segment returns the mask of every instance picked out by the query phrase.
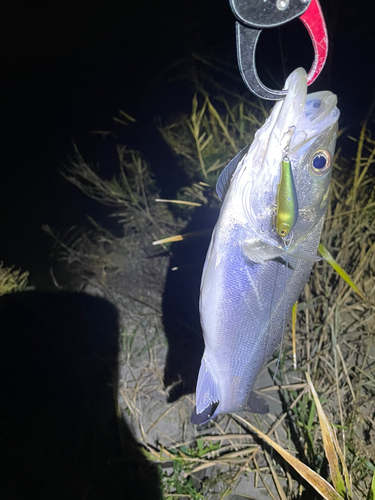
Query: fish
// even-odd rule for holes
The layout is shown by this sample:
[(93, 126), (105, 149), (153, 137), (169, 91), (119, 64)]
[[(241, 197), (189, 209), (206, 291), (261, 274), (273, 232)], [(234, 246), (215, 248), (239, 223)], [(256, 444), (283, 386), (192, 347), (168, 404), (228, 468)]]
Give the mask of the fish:
[(336, 95), (328, 90), (307, 94), (307, 79), (305, 69), (297, 68), (285, 81), (286, 97), (276, 103), (264, 124), (256, 133), (252, 144), (243, 149), (227, 166), (219, 177), (216, 190), (219, 197), (223, 202), (218, 220), (213, 231), (202, 274), (200, 294), (200, 316), (205, 346), (197, 381), (195, 407), (190, 420), (195, 425), (203, 424), (223, 413), (233, 413), (247, 409), (256, 413), (268, 413), (268, 405), (254, 394), (253, 387), (258, 375), (280, 344), (293, 307), (308, 280), (313, 264), (320, 259), (317, 253), (327, 209), (337, 134), (339, 114)]

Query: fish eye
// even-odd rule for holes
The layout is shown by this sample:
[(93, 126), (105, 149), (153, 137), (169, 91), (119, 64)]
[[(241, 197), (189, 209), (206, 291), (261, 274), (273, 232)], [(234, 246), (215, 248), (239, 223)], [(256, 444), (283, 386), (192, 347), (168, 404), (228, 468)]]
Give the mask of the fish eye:
[(331, 155), (329, 151), (325, 150), (319, 150), (314, 153), (311, 164), (312, 170), (316, 175), (321, 176), (327, 173), (330, 169), (332, 162)]

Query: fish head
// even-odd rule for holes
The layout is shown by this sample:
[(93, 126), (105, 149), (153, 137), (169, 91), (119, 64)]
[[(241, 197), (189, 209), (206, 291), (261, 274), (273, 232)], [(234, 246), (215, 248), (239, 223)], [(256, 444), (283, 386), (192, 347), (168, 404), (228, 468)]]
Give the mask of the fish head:
[(324, 216), (327, 208), (333, 161), (338, 125), (339, 112), (336, 106), (337, 97), (328, 90), (307, 95), (307, 79), (305, 70), (299, 67), (288, 78), (285, 85), (287, 92), (285, 99), (276, 104), (263, 127), (257, 132), (254, 141), (247, 154), (243, 159), (233, 180), (234, 188), (242, 191), (241, 196), (243, 209), (247, 223), (265, 243), (278, 246), (283, 243), (275, 228), (276, 200), (281, 171), (281, 163), (286, 156), (290, 161), (298, 203), (298, 216), (289, 237), (290, 244), (298, 244)]
[(327, 210), (338, 127), (339, 112), (336, 106), (337, 97), (329, 91), (307, 94), (303, 115), (301, 116), (291, 140), (289, 156), (291, 161), (294, 180), (298, 201), (298, 217), (293, 230), (293, 243), (297, 245), (325, 216)]

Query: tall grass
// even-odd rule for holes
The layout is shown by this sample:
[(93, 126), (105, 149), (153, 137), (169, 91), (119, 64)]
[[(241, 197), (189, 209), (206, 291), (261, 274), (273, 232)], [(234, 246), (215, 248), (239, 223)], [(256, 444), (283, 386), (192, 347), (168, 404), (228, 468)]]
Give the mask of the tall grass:
[(29, 272), (20, 272), (22, 271), (13, 267), (4, 267), (3, 263), (0, 263), (0, 296), (5, 294), (22, 291), (26, 290), (28, 282)]

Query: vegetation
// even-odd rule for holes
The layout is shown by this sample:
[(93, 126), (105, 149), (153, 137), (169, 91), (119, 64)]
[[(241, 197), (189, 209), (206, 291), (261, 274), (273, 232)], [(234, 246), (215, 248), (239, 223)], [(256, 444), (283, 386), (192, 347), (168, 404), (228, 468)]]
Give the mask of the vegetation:
[(13, 267), (4, 267), (2, 262), (0, 264), (0, 296), (9, 293), (21, 291), (24, 291), (27, 287), (29, 272), (23, 272)]
[[(193, 429), (188, 420), (195, 401), (189, 394), (168, 405), (163, 380), (167, 347), (162, 324), (162, 295), (170, 258), (174, 251), (170, 241), (189, 240), (184, 231), (198, 207), (218, 207), (219, 203), (214, 194), (214, 185), (221, 168), (244, 146), (250, 142), (267, 114), (261, 104), (229, 93), (214, 98), (199, 87), (193, 98), (191, 113), (161, 126), (160, 132), (189, 177), (190, 185), (181, 187), (175, 199), (182, 204), (161, 202), (149, 168), (139, 153), (118, 145), (119, 173), (115, 179), (103, 180), (82, 157), (77, 148), (64, 176), (90, 197), (111, 207), (122, 228), (123, 236), (117, 237), (93, 222), (93, 230), (83, 235), (74, 230), (61, 236), (46, 228), (58, 244), (60, 259), (69, 265), (70, 270), (79, 274), (83, 284), (97, 287), (118, 306), (122, 316), (119, 403), (122, 413), (130, 423), (147, 457), (159, 464), (165, 499), (222, 499), (234, 494), (232, 498), (311, 499), (352, 499), (375, 498), (375, 366), (373, 301), (375, 282), (374, 254), (375, 238), (375, 179), (374, 172), (375, 142), (371, 137), (372, 124), (368, 119), (363, 125), (357, 139), (341, 137), (342, 141), (352, 140), (358, 144), (355, 161), (342, 157), (339, 150), (335, 158), (331, 197), (320, 252), (326, 260), (317, 264), (298, 304), (295, 317), (296, 347), (294, 354), (292, 332), (286, 331), (276, 385), (270, 380), (259, 392), (271, 402), (274, 410), (266, 416), (247, 414), (221, 416), (207, 427), (199, 430)], [(265, 369), (275, 374), (276, 360), (272, 360)], [(293, 368), (295, 355), (297, 359), (297, 371)]]

